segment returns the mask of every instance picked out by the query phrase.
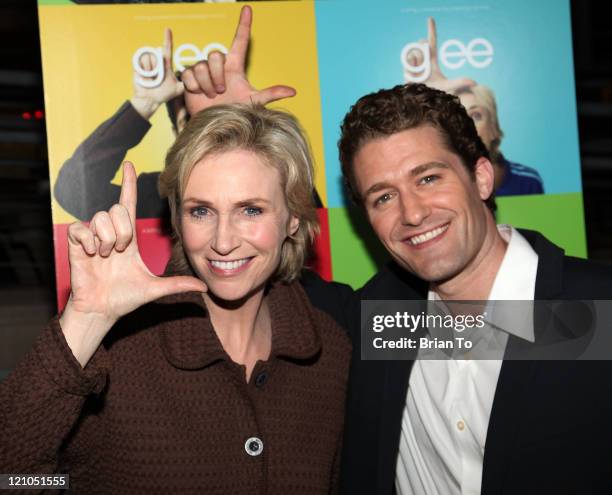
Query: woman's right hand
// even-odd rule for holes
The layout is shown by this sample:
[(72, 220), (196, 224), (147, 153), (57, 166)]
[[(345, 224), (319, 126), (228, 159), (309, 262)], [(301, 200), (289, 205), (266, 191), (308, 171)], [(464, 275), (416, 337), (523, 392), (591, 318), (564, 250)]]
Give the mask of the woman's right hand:
[(119, 318), (145, 304), (166, 295), (191, 291), (205, 292), (207, 288), (201, 280), (190, 276), (158, 277), (150, 272), (142, 260), (137, 244), (135, 223), (137, 195), (136, 190), (136, 174), (132, 164), (126, 161), (123, 168), (123, 179), (120, 200), (109, 211), (98, 212), (87, 226), (79, 221), (71, 225), (68, 230), (71, 295), (59, 321), (66, 340), (77, 360), (84, 367), (99, 346), (104, 337)]

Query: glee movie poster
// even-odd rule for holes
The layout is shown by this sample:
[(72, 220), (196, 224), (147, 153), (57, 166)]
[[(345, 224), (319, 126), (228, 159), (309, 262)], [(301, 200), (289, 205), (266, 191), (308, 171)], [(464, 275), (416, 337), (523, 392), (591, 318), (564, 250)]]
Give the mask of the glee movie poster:
[[(360, 95), (406, 82), (422, 82), (456, 94), (467, 108), (494, 161), (499, 222), (539, 230), (574, 256), (586, 256), (568, 1), (492, 0), (480, 3), (445, 0), (389, 0), (382, 2), (359, 0), (253, 1), (253, 20), (246, 76), (257, 89), (279, 84), (295, 87), (298, 95), (269, 105), (295, 113), (307, 133), (315, 160), (315, 179), (321, 229), (311, 264), (322, 276), (359, 287), (387, 257), (359, 209), (351, 205), (343, 189), (336, 145), (343, 116)], [(167, 207), (157, 192), (157, 177), (185, 113), (181, 99), (171, 98), (166, 88), (182, 70), (216, 50), (228, 52), (243, 3), (39, 0), (39, 11), (53, 213), (58, 301), (61, 310), (69, 294), (66, 230), (70, 222), (90, 220), (96, 211), (109, 208), (118, 200), (123, 160), (134, 162), (138, 175), (137, 235), (143, 259), (154, 273), (163, 273), (171, 247)], [(143, 96), (156, 98), (156, 108), (145, 113), (131, 102)]]

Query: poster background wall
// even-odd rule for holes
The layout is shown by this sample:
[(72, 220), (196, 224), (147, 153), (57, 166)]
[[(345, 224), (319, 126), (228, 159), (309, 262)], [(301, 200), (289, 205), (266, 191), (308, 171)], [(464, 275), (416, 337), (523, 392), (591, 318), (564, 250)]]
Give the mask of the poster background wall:
[[(472, 39), (485, 38), (493, 48), (492, 61), (481, 69), (466, 61), (459, 69), (441, 65), (446, 77), (469, 77), (491, 88), (496, 94), (500, 122), (505, 134), (501, 149), (509, 159), (534, 167), (542, 177), (547, 194), (498, 198), (498, 221), (539, 230), (573, 255), (586, 256), (572, 61), (569, 2), (552, 0), (538, 2), (495, 0), (473, 4), (452, 0), (389, 0), (382, 2), (359, 0), (253, 2), (254, 17), (248, 75), (255, 88), (284, 83), (297, 88), (297, 96), (272, 105), (296, 113), (309, 137), (316, 163), (316, 186), (325, 208), (320, 210), (323, 234), (317, 245), (317, 269), (326, 277), (360, 286), (386, 257), (360, 212), (350, 207), (342, 189), (336, 146), (340, 121), (352, 103), (363, 94), (404, 82), (404, 69), (400, 55), (406, 44), (427, 38), (427, 17), (436, 18), (439, 47), (450, 38), (467, 45)], [(241, 4), (189, 4), (77, 5), (61, 0), (39, 0), (39, 10), (51, 185), (63, 164), (86, 137), (133, 94), (132, 54), (141, 46), (161, 47), (165, 28), (170, 27), (174, 34), (174, 49), (187, 42), (202, 48), (213, 42), (230, 46)], [(174, 137), (166, 111), (161, 107), (151, 119), (152, 126), (142, 141), (127, 153), (126, 158), (135, 163), (138, 173), (161, 170), (165, 154)], [(138, 234), (144, 259), (156, 274), (162, 272), (169, 253), (169, 242), (159, 219), (139, 219)], [(52, 199), (59, 306), (66, 301), (69, 280), (65, 234), (68, 224), (76, 219)], [(113, 181), (120, 182), (120, 172)]]

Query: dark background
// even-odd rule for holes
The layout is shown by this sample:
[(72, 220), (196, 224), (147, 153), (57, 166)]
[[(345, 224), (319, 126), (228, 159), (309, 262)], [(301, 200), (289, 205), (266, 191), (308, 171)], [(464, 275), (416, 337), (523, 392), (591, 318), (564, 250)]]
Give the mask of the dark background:
[[(44, 105), (36, 1), (32, 0), (0, 0), (0, 379), (30, 345), (33, 337), (55, 311), (52, 228), (44, 114)], [(612, 25), (608, 3), (594, 0), (572, 0), (571, 5), (576, 88), (587, 236), (589, 258), (612, 264), (612, 124)]]

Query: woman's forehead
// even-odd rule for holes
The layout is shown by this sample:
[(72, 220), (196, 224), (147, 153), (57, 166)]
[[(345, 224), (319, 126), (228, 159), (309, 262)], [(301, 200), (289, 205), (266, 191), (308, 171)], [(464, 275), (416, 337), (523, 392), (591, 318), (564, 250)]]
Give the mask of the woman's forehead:
[(211, 196), (220, 195), (227, 196), (232, 192), (232, 196), (257, 195), (271, 195), (282, 194), (281, 179), (279, 171), (259, 155), (252, 151), (241, 149), (207, 155), (195, 164), (187, 180), (184, 197), (196, 192)]

